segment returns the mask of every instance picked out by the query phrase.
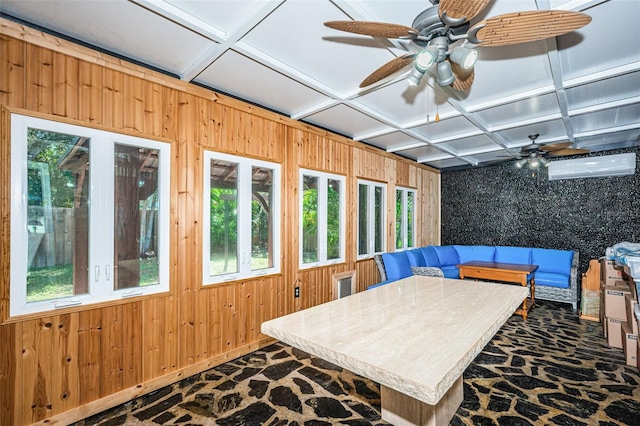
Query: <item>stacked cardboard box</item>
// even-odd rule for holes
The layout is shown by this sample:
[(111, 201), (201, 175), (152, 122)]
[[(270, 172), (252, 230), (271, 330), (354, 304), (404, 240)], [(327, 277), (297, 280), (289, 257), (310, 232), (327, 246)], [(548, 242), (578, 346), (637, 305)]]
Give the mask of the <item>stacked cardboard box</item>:
[(638, 322), (635, 317), (634, 308), (637, 303), (637, 295), (634, 283), (621, 269), (617, 268), (613, 261), (601, 257), (600, 261), (601, 273), (601, 316), (603, 321), (604, 333), (607, 338), (609, 346), (623, 349), (627, 365), (638, 366), (639, 362)]

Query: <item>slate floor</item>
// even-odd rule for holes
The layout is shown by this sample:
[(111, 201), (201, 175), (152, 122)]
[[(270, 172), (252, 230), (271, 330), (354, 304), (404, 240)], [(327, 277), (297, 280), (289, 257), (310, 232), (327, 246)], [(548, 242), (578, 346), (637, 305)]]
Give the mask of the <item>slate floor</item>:
[[(452, 420), (451, 425), (640, 425), (640, 374), (636, 368), (625, 365), (622, 350), (609, 348), (598, 323), (580, 321), (569, 305), (539, 301), (525, 322), (518, 316), (514, 316), (507, 322), (464, 373), (464, 401)], [(76, 426), (145, 424), (154, 425), (217, 425), (224, 426), (257, 425), (283, 426), (362, 425), (388, 425), (380, 417), (379, 387), (376, 383), (283, 344), (277, 343), (79, 422)]]

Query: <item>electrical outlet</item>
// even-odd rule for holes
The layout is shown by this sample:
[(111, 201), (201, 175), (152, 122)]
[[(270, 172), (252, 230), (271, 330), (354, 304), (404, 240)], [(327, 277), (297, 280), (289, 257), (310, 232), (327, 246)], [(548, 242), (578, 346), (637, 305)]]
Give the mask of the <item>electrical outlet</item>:
[(300, 296), (300, 287), (296, 286), (294, 289), (294, 297), (296, 297), (296, 298)]

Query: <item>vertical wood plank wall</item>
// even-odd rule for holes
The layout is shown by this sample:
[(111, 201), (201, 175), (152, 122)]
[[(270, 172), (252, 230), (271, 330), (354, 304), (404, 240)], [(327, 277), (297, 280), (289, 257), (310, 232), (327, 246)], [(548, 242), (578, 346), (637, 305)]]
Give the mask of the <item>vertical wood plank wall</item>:
[[(416, 239), (418, 245), (440, 243), (440, 175), (436, 171), (258, 108), (54, 38), (0, 19), (0, 120), (1, 187), (0, 317), (8, 318), (9, 276), (9, 222), (10, 148), (8, 108), (121, 132), (166, 140), (172, 142), (171, 219), (171, 292), (157, 297), (92, 308), (74, 308), (56, 314), (6, 322), (0, 326), (0, 425), (23, 425), (47, 420), (52, 424), (78, 419), (248, 352), (271, 341), (259, 332), (262, 321), (332, 300), (333, 296), (332, 274), (356, 269), (358, 292), (380, 279), (372, 259), (356, 261), (356, 244), (357, 178), (362, 178), (387, 183), (388, 200), (395, 200), (395, 185), (417, 188)], [(203, 153), (205, 149), (253, 157), (282, 164), (282, 274), (202, 288), (201, 269)], [(302, 167), (345, 175), (347, 183), (347, 242), (345, 263), (322, 268), (300, 269), (298, 254), (298, 169)], [(392, 202), (388, 202), (388, 250), (392, 250), (395, 213)], [(294, 299), (294, 286), (300, 286), (301, 296)]]

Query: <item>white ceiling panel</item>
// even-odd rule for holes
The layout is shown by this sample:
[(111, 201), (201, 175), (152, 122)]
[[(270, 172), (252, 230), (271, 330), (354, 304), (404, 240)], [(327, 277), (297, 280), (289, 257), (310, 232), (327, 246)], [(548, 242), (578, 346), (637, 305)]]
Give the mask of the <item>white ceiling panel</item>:
[(309, 116), (304, 119), (308, 122), (326, 129), (330, 125), (333, 130), (340, 134), (359, 140), (362, 135), (383, 131), (387, 128), (384, 123), (361, 113), (345, 105), (338, 105)]
[(330, 3), (323, 1), (288, 1), (277, 9), (242, 39), (243, 43), (271, 57), (308, 76), (322, 82), (329, 88), (342, 93), (353, 91), (361, 80), (369, 73), (394, 57), (383, 45), (370, 37), (355, 35), (348, 35), (323, 26), (324, 21), (349, 19), (346, 15)]
[(564, 80), (586, 76), (608, 69), (640, 61), (640, 49), (638, 49), (638, 40), (640, 40), (640, 3), (636, 0), (609, 0), (585, 11), (593, 18), (591, 22), (584, 28), (559, 38), (558, 44)]
[(580, 133), (596, 130), (605, 129), (611, 127), (617, 127), (626, 126), (632, 124), (640, 124), (640, 103), (633, 105), (598, 111), (593, 113), (585, 114), (571, 118), (575, 132)]
[(477, 118), (491, 131), (497, 131), (499, 128), (516, 124), (524, 117), (526, 122), (537, 121), (541, 118), (555, 116), (560, 117), (560, 110), (555, 91), (548, 94), (529, 98), (496, 107), (478, 111), (473, 115)]
[(364, 139), (364, 142), (380, 148), (390, 152), (398, 151), (427, 145), (427, 143), (402, 132), (393, 132), (393, 133), (371, 138)]
[[(425, 0), (33, 0), (0, 0), (0, 9), (4, 18), (43, 29), (108, 51), (264, 107), (443, 170), (489, 164), (504, 157), (499, 154), (528, 155), (520, 149), (531, 142), (527, 135), (539, 134), (538, 144), (572, 141), (576, 146), (598, 151), (639, 145), (640, 121), (640, 0), (493, 0), (470, 24), (506, 13), (552, 8), (584, 12), (593, 20), (580, 30), (554, 38), (498, 47), (485, 47), (451, 39), (449, 49), (462, 44), (479, 52), (471, 88), (463, 92), (437, 85), (433, 67), (415, 89), (408, 88), (407, 77), (414, 67), (412, 63), (366, 88), (358, 88), (361, 80), (401, 54), (418, 52), (423, 48), (409, 40), (379, 38), (335, 30), (323, 25), (328, 20), (364, 20), (410, 25), (426, 8), (434, 20), (427, 25), (439, 32), (445, 29), (438, 21), (437, 7)], [(467, 29), (460, 27), (452, 30), (463, 36)], [(426, 31), (421, 36), (429, 38), (435, 35)]]
[(476, 154), (480, 152), (494, 151), (502, 148), (486, 135), (479, 135), (470, 137), (453, 140), (453, 141), (438, 143), (436, 147), (461, 156), (472, 154)]
[(435, 147), (431, 146), (423, 146), (403, 151), (402, 150), (402, 155), (408, 158), (414, 159), (419, 162), (428, 162), (451, 158), (454, 156), (444, 151), (440, 150)]
[(219, 30), (222, 36), (226, 35), (255, 13), (268, 2), (256, 0), (251, 1), (247, 0), (215, 0), (214, 2), (197, 0), (165, 0), (165, 2), (212, 26)]
[(565, 90), (567, 98), (569, 110), (575, 110), (583, 108), (593, 107), (597, 108), (601, 105), (611, 102), (633, 98), (640, 96), (640, 71), (636, 71), (621, 75), (614, 78), (608, 78), (569, 88)]
[(211, 41), (184, 27), (176, 25), (127, 1), (76, 1), (70, 0), (26, 1), (2, 0), (2, 10), (9, 10), (20, 18), (120, 55), (125, 56), (175, 74), (180, 75), (197, 58), (213, 45)]
[(221, 90), (233, 95), (264, 106), (288, 115), (293, 115), (329, 100), (330, 98), (259, 63), (236, 52), (229, 50), (200, 74), (195, 81), (201, 84)]

